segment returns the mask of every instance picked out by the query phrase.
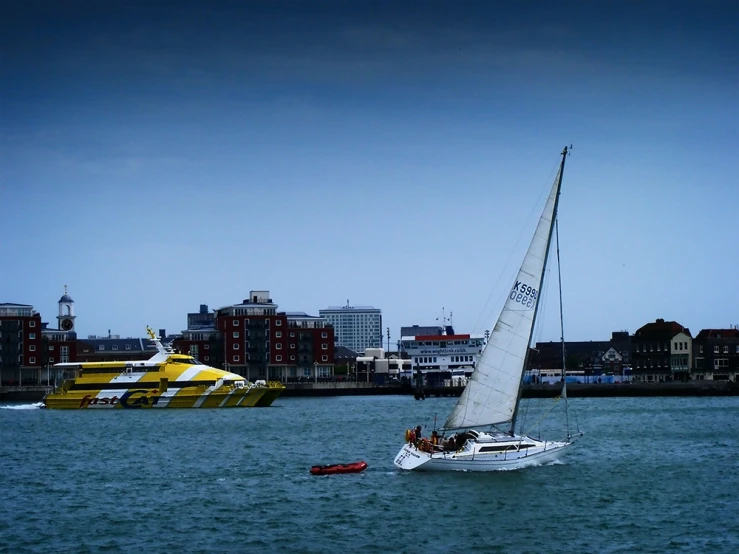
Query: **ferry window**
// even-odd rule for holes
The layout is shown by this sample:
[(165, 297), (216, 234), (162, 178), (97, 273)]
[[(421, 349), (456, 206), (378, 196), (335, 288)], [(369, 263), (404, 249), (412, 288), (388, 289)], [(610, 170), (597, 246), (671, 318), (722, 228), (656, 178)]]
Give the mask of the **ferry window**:
[(233, 338), (239, 338), (239, 332), (237, 331), (235, 332), (233, 332)]
[(275, 320), (275, 325), (277, 326), (281, 326), (282, 322), (282, 321), (278, 319), (279, 320)]
[(276, 355), (276, 361), (282, 361), (282, 356), (280, 355)]
[(35, 351), (35, 345), (30, 345), (29, 347), (29, 351)]
[(232, 325), (234, 326), (238, 326), (238, 320), (232, 320)]
[(131, 345), (129, 344), (128, 343), (125, 347), (126, 350), (131, 350)]
[(103, 345), (99, 345), (98, 347), (100, 351), (104, 351), (105, 350), (105, 346)]
[(35, 327), (35, 321), (30, 321), (29, 323), (29, 327)]
[(328, 336), (327, 332), (322, 332), (322, 338), (327, 338)]
[(31, 364), (35, 364), (35, 359), (34, 357), (30, 357), (29, 359), (29, 363)]
[(238, 343), (234, 343), (233, 346), (233, 350), (239, 350), (239, 345)]
[(116, 351), (118, 350), (118, 346), (117, 345), (113, 345), (112, 348), (112, 350)]
[(282, 344), (280, 343), (276, 343), (275, 347), (277, 350), (281, 350), (282, 348)]
[(328, 361), (328, 357), (327, 355), (323, 355), (322, 357), (322, 361)]
[(322, 343), (322, 350), (326, 350), (328, 349), (328, 345), (324, 343), (323, 345)]
[(234, 362), (238, 362), (239, 361), (239, 357), (240, 356), (236, 355), (232, 357)]
[(276, 338), (281, 338), (282, 336), (282, 335), (281, 331), (277, 331), (275, 334)]
[(29, 339), (35, 339), (35, 333), (29, 333)]

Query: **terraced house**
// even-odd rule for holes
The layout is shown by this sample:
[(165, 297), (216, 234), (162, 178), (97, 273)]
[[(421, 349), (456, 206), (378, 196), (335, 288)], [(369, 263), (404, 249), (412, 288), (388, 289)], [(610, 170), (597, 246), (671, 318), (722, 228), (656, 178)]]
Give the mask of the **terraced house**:
[(694, 368), (694, 378), (698, 380), (730, 380), (735, 382), (739, 376), (739, 329), (735, 328), (727, 329), (704, 329), (699, 332), (693, 342)]

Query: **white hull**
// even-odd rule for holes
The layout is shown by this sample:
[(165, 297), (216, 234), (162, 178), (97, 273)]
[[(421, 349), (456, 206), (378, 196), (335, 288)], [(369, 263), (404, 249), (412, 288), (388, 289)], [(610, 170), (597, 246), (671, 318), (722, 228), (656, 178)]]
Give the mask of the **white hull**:
[[(518, 469), (529, 466), (546, 464), (558, 459), (571, 442), (539, 441), (526, 437), (508, 437), (506, 442), (499, 441), (482, 443), (470, 441), (459, 451), (427, 453), (410, 444), (405, 444), (394, 460), (395, 465), (401, 469), (421, 471), (471, 471), (480, 472)], [(492, 453), (480, 450), (492, 446), (497, 448), (508, 447), (508, 451)], [(527, 448), (518, 448), (521, 444), (532, 445)]]

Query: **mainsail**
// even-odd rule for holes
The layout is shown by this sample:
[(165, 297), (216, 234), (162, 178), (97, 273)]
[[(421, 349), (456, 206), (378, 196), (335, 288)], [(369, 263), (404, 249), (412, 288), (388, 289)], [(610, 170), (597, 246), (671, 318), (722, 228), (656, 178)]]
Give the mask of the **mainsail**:
[(514, 421), (525, 363), (536, 315), (556, 211), (567, 149), (564, 150), (561, 164), (529, 248), (500, 315), (466, 387), (445, 424), (445, 429), (454, 429), (487, 426)]

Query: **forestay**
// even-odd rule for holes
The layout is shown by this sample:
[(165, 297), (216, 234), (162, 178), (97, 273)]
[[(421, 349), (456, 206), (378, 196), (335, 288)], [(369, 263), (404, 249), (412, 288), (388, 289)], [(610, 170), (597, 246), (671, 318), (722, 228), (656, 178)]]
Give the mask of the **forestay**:
[(445, 429), (470, 428), (498, 424), (512, 421), (516, 409), (527, 352), (531, 338), (550, 239), (556, 208), (563, 166), (561, 165), (526, 255), (500, 315), (467, 385), (445, 425)]

